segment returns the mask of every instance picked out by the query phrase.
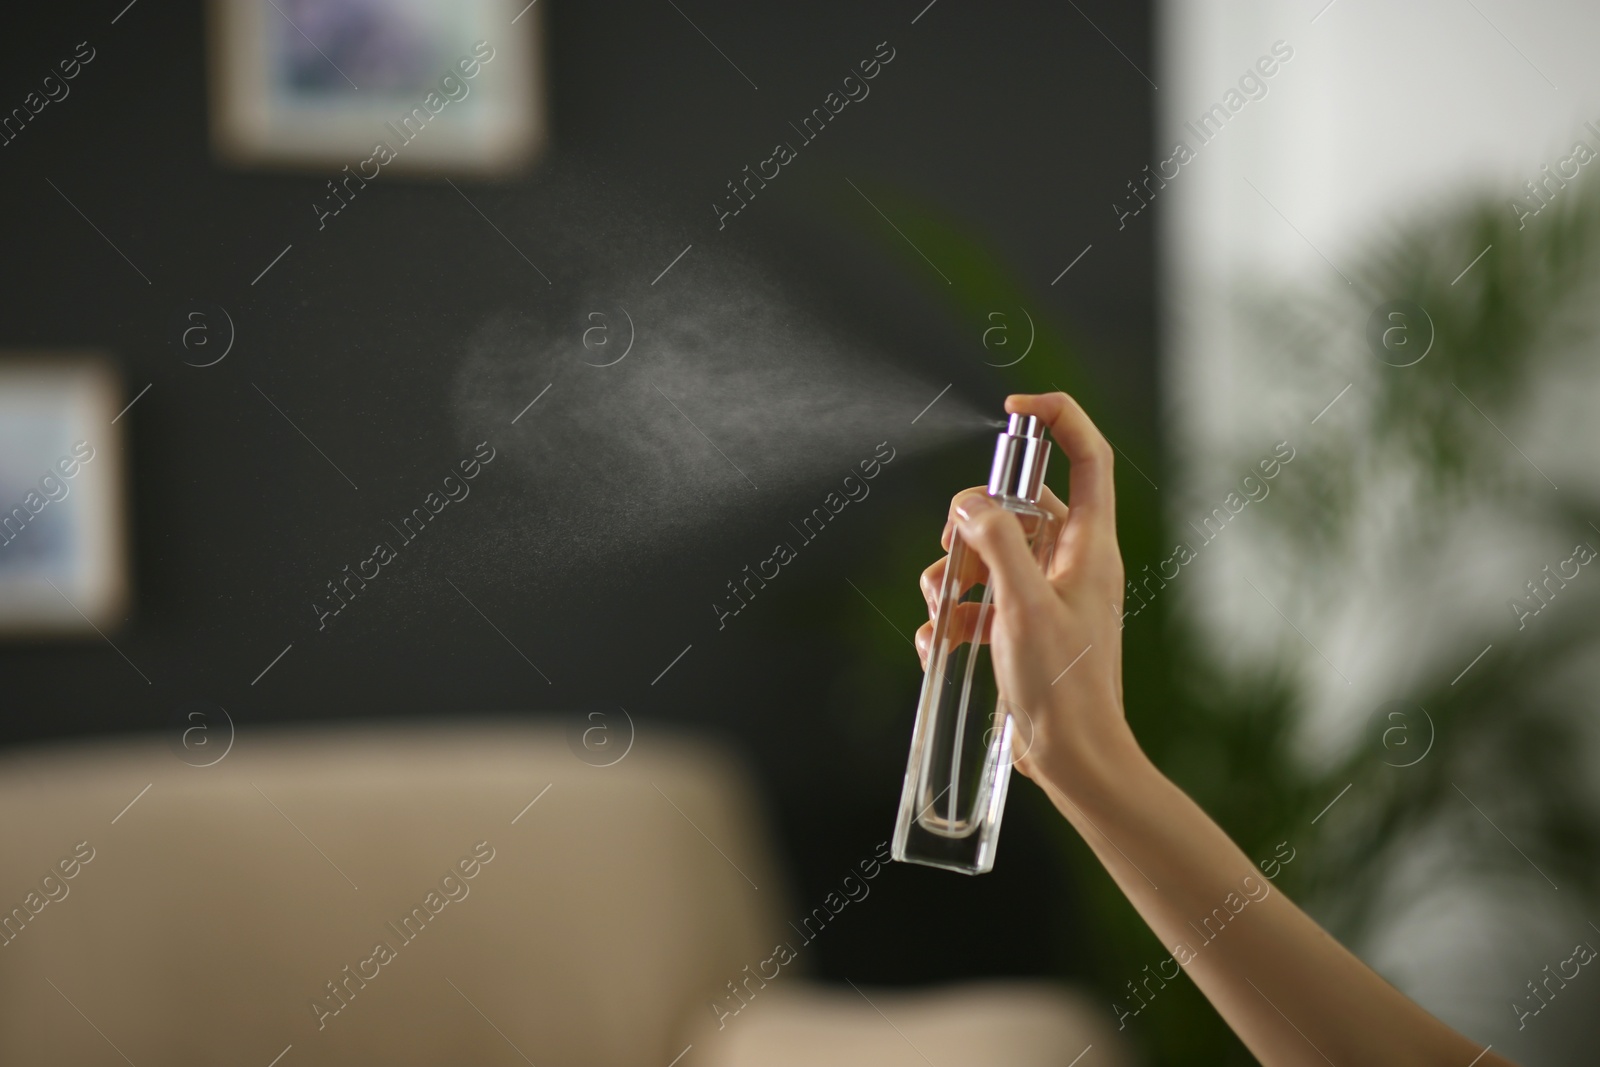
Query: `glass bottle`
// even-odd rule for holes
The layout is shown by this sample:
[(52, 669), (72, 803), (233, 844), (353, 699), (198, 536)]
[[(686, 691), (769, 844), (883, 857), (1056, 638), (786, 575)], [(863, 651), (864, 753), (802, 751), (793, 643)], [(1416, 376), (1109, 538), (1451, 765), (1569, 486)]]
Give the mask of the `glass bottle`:
[[(920, 697), (892, 849), (893, 859), (978, 875), (992, 869), (1012, 765), (1017, 718), (998, 692), (988, 640), (993, 614), (992, 593), (983, 561), (954, 533), (936, 606), (932, 641)], [(1011, 414), (1006, 430), (998, 436), (987, 491), (995, 503), (1016, 515), (1041, 567), (1047, 569), (1060, 524), (1038, 504), (1050, 446), (1038, 417)]]

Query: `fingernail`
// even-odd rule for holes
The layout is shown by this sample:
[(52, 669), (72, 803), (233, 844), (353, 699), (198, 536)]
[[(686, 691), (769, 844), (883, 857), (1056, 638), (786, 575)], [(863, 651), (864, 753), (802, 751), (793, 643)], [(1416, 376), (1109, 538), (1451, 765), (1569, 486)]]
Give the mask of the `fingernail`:
[(991, 509), (995, 506), (990, 497), (985, 494), (973, 494), (956, 507), (957, 514), (964, 520), (970, 520), (978, 514)]

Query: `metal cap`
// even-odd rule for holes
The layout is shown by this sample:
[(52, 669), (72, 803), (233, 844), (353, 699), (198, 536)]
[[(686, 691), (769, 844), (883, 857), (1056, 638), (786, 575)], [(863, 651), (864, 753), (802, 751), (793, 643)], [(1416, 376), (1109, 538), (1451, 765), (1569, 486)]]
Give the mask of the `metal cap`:
[(987, 489), (990, 495), (1015, 497), (1035, 504), (1041, 495), (1050, 446), (1044, 435), (1046, 426), (1035, 416), (1014, 414), (1009, 417), (1007, 429), (998, 436)]

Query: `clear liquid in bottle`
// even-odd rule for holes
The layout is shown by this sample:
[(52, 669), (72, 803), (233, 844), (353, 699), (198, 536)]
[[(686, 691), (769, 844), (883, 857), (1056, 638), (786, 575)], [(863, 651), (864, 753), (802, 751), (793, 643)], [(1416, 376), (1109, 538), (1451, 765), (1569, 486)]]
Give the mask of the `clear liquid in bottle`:
[[(993, 621), (993, 601), (986, 568), (979, 557), (955, 534), (935, 612), (933, 637), (922, 687), (892, 849), (892, 858), (976, 875), (992, 869), (1012, 765), (1019, 711), (1000, 698), (992, 665), (989, 639)], [(1057, 519), (1037, 505), (1048, 446), (1037, 418), (1013, 415), (1007, 433), (1000, 434), (989, 489), (995, 503), (1016, 515), (1041, 567), (1047, 567), (1058, 529)]]

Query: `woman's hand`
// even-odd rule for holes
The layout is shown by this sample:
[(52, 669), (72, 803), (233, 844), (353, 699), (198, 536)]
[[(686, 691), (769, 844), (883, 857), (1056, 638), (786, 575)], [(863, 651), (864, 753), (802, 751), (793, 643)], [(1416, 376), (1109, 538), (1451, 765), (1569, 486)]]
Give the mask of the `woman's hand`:
[[(1000, 697), (1017, 720), (1017, 769), (1069, 799), (1091, 788), (1126, 760), (1142, 758), (1127, 727), (1122, 705), (1121, 630), (1124, 572), (1116, 537), (1111, 448), (1078, 404), (1063, 393), (1009, 396), (1006, 412), (1040, 417), (1070, 464), (1067, 504), (1046, 488), (1039, 505), (1058, 519), (1059, 531), (1047, 573), (1039, 569), (1016, 516), (995, 505), (981, 486), (955, 495), (941, 544), (948, 550), (954, 532), (977, 554), (961, 576), (963, 588), (978, 580), (993, 586), (993, 619), (988, 636)], [(949, 556), (925, 570), (920, 584), (933, 614)], [(932, 641), (932, 622), (917, 630), (916, 644), (925, 666)]]
[[(1125, 722), (1121, 680), (1121, 613), (1124, 573), (1116, 540), (1111, 448), (1073, 399), (1057, 394), (1009, 397), (1007, 411), (1041, 417), (1070, 463), (1068, 504), (1046, 492), (1041, 504), (1062, 522), (1047, 573), (1037, 565), (1017, 518), (974, 489), (956, 495), (944, 541), (948, 549), (952, 531), (978, 555), (963, 567), (961, 586), (984, 580), (993, 588), (992, 627), (987, 635), (1000, 695), (1018, 722), (1018, 768), (1039, 783), (1080, 834), (1142, 917), (1262, 1064), (1273, 1067), (1339, 1064), (1413, 1064), (1422, 1067), (1510, 1067), (1508, 1061), (1453, 1032), (1391, 987), (1258, 876), (1254, 865), (1215, 823), (1143, 756)], [(1140, 999), (1114, 1008), (1122, 1024), (1148, 1010), (1159, 1017), (1166, 1001)], [(947, 559), (925, 571), (921, 584), (931, 605), (942, 585)], [(917, 647), (926, 662), (933, 629), (918, 630)]]

